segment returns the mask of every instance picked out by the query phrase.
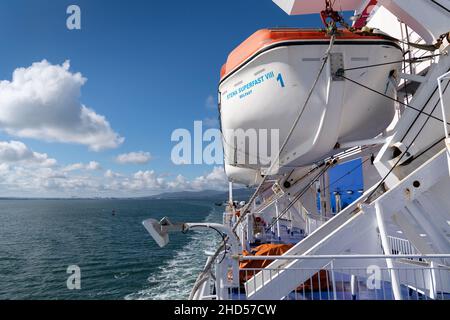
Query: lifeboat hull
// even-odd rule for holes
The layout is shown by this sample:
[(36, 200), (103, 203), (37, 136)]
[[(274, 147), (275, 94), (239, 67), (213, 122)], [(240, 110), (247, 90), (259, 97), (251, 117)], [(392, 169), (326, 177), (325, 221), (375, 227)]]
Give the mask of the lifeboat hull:
[[(222, 129), (224, 133), (225, 164), (258, 170), (269, 167), (267, 159), (262, 156), (261, 144), (274, 139), (271, 133), (278, 132), (278, 147), (284, 142), (297, 116), (302, 111), (302, 115), (277, 164), (280, 167), (296, 167), (310, 165), (338, 151), (340, 144), (373, 138), (383, 132), (393, 120), (395, 109), (394, 101), (351, 82), (335, 76), (335, 69), (341, 67), (348, 69), (403, 60), (402, 52), (396, 43), (381, 36), (361, 36), (345, 33), (337, 37), (331, 52), (335, 59), (329, 59), (325, 68), (320, 77), (309, 102), (303, 110), (307, 96), (322, 65), (322, 60), (329, 45), (329, 38), (322, 32), (291, 30), (261, 30), (250, 38), (231, 54), (226, 64), (222, 69), (222, 78), (219, 88), (219, 105)], [(396, 93), (392, 75), (401, 68), (401, 62), (381, 66), (345, 71), (345, 77), (394, 98)], [(268, 150), (273, 145), (268, 145), (265, 151), (273, 160), (279, 150)], [(233, 134), (238, 131), (248, 134), (244, 139), (237, 139)], [(250, 139), (255, 136), (250, 131), (257, 131), (257, 141)], [(265, 133), (268, 137), (262, 138)]]
[(260, 171), (252, 169), (233, 166), (225, 164), (225, 172), (227, 176), (229, 181), (238, 184), (244, 185), (248, 187), (253, 187), (257, 185), (262, 181), (262, 177)]

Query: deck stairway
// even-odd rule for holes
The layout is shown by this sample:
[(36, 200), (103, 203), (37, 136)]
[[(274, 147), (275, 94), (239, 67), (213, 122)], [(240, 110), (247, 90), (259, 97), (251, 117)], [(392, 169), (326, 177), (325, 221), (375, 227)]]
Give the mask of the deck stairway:
[[(412, 227), (404, 225), (403, 229), (414, 246), (420, 250), (422, 254), (429, 254), (446, 253), (449, 243), (449, 227), (444, 220), (440, 222), (445, 215), (445, 208), (450, 207), (450, 200), (440, 196), (432, 197), (440, 191), (450, 189), (450, 181), (448, 172), (447, 149), (444, 149), (404, 179), (394, 188), (386, 192), (370, 204), (359, 205), (357, 201), (338, 214), (287, 252), (286, 256), (336, 255), (343, 254), (347, 255), (360, 253), (381, 254), (385, 251), (391, 253), (391, 249), (385, 244), (383, 250), (377, 244), (380, 233), (384, 228), (384, 224), (396, 219), (400, 221), (407, 214), (409, 219), (414, 219), (421, 222), (430, 237), (427, 242), (415, 235)], [(320, 270), (326, 267), (334, 259), (328, 258), (320, 259), (276, 260), (245, 283), (247, 299), (255, 300), (276, 299), (283, 299)], [(412, 268), (425, 266), (415, 261), (404, 260), (395, 262), (387, 258), (382, 261), (387, 266), (392, 268), (399, 264), (406, 264)], [(439, 282), (439, 289), (449, 293), (450, 284), (448, 279)], [(429, 281), (424, 280), (421, 285), (424, 292), (430, 291)], [(408, 279), (401, 279), (394, 276), (393, 282), (408, 285)], [(443, 212), (443, 216), (438, 215), (430, 217), (428, 212)], [(369, 265), (375, 262), (367, 260), (358, 262)], [(448, 269), (448, 262), (442, 261), (442, 267)], [(371, 189), (360, 198), (364, 199)], [(418, 187), (416, 181), (422, 182)]]

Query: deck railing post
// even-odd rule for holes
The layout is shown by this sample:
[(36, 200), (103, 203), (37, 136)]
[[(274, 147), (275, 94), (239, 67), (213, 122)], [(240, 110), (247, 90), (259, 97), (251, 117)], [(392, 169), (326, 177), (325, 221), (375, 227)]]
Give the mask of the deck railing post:
[(435, 271), (436, 266), (434, 261), (431, 261), (430, 264), (430, 298), (434, 300), (437, 296), (437, 291), (436, 284), (437, 286), (436, 277), (436, 269)]
[[(375, 210), (378, 228), (380, 233), (381, 243), (382, 241), (382, 247), (385, 255), (391, 255), (391, 250), (384, 222), (383, 215), (383, 210), (381, 204), (377, 201), (375, 204)], [(392, 288), (395, 300), (402, 300), (401, 292), (400, 283), (396, 274), (394, 268), (393, 260), (389, 258), (386, 258), (386, 263), (391, 280)]]
[(277, 238), (278, 241), (281, 241), (280, 223), (280, 217), (279, 213), (278, 200), (275, 201), (276, 218), (277, 220), (276, 219)]
[(215, 272), (216, 284), (215, 283), (216, 289), (217, 300), (222, 300), (221, 290), (222, 286), (222, 265), (220, 264), (216, 264)]
[(352, 300), (357, 300), (357, 278), (356, 276), (352, 274), (351, 277), (351, 290)]
[(336, 300), (337, 300), (337, 296), (336, 285), (334, 269), (334, 262), (332, 259), (330, 264), (331, 270), (332, 283), (333, 289), (333, 299)]

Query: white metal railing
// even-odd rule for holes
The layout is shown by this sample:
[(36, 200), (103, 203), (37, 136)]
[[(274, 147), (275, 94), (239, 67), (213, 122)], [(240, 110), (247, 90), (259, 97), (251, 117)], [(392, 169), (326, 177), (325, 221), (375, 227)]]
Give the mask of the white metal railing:
[[(418, 34), (401, 23), (402, 38), (403, 44), (403, 50), (408, 53), (408, 58), (421, 58), (431, 53), (430, 52), (419, 48), (412, 47), (409, 43), (416, 44), (427, 44)], [(419, 74), (423, 72), (431, 65), (435, 58), (432, 59), (414, 63), (406, 62), (402, 69), (402, 72), (412, 74)], [(406, 30), (402, 30), (404, 26)]]
[(391, 236), (387, 236), (389, 244), (389, 246), (391, 250), (391, 254), (396, 255), (415, 255), (419, 254), (418, 250), (411, 244), (411, 242), (405, 239), (400, 238)]
[[(239, 278), (240, 286), (232, 285), (231, 271), (223, 273), (223, 279), (219, 281), (211, 277), (205, 280), (195, 298), (201, 300), (213, 300), (217, 299), (232, 300), (246, 300), (248, 291), (256, 290), (258, 288), (248, 288), (248, 280), (260, 273), (271, 279), (276, 278), (281, 272), (289, 272), (295, 274), (297, 279), (300, 279), (296, 289), (282, 298), (286, 300), (392, 300), (396, 298), (392, 284), (393, 275), (400, 281), (400, 298), (404, 300), (450, 300), (450, 267), (444, 263), (450, 258), (450, 254), (425, 255), (411, 254), (406, 255), (328, 255), (306, 256), (251, 256), (239, 257), (241, 262), (284, 260), (288, 263), (300, 260), (311, 260), (330, 261), (320, 270), (308, 268), (266, 268), (246, 267), (240, 269)], [(393, 267), (389, 268), (386, 264), (386, 258), (394, 261)], [(221, 284), (222, 288), (213, 287), (219, 283)]]
[[(240, 280), (242, 285), (238, 288), (230, 289), (228, 298), (239, 300), (246, 299), (248, 290), (256, 292), (258, 288), (248, 288), (247, 280), (251, 279), (256, 274), (262, 271), (262, 276), (271, 280), (275, 278), (282, 272), (289, 272), (295, 274), (300, 281), (296, 289), (283, 298), (289, 300), (391, 300), (395, 298), (392, 280), (395, 275), (400, 283), (400, 295), (403, 300), (425, 300), (429, 299), (444, 300), (450, 299), (450, 267), (442, 263), (444, 260), (450, 258), (450, 254), (432, 255), (403, 254), (399, 255), (336, 255), (304, 256), (251, 256), (241, 257), (241, 261), (282, 260), (289, 262), (300, 260), (313, 260), (330, 261), (321, 270), (306, 268), (292, 268), (284, 267), (271, 269), (267, 268), (246, 268), (240, 270)], [(386, 258), (394, 261), (393, 267), (389, 268), (386, 264)], [(252, 284), (256, 286), (256, 282), (253, 280)]]

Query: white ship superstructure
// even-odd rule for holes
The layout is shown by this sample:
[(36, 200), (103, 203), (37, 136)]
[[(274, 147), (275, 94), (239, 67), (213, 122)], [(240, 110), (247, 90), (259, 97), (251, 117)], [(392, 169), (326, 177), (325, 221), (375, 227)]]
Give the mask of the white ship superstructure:
[[(265, 29), (257, 32), (232, 52), (222, 69), (219, 90), (219, 109), (224, 139), (225, 169), (231, 182), (254, 187), (256, 191), (246, 203), (236, 204), (233, 200), (232, 189), (222, 224), (195, 224), (148, 220), (144, 224), (161, 246), (167, 244), (169, 232), (201, 227), (213, 228), (225, 236), (216, 253), (211, 254), (191, 293), (191, 299), (207, 300), (326, 299), (450, 299), (450, 139), (448, 129), (450, 109), (450, 44), (450, 0), (339, 0), (333, 1), (273, 0), (289, 15), (320, 14), (325, 25), (323, 30), (281, 29)], [(365, 187), (355, 202), (340, 210), (340, 197), (336, 195), (335, 213), (332, 209), (330, 171), (338, 165), (360, 158)], [(241, 140), (228, 138), (226, 130), (279, 130), (280, 148), (270, 165)], [(336, 10), (354, 11), (353, 25), (346, 24)]]

